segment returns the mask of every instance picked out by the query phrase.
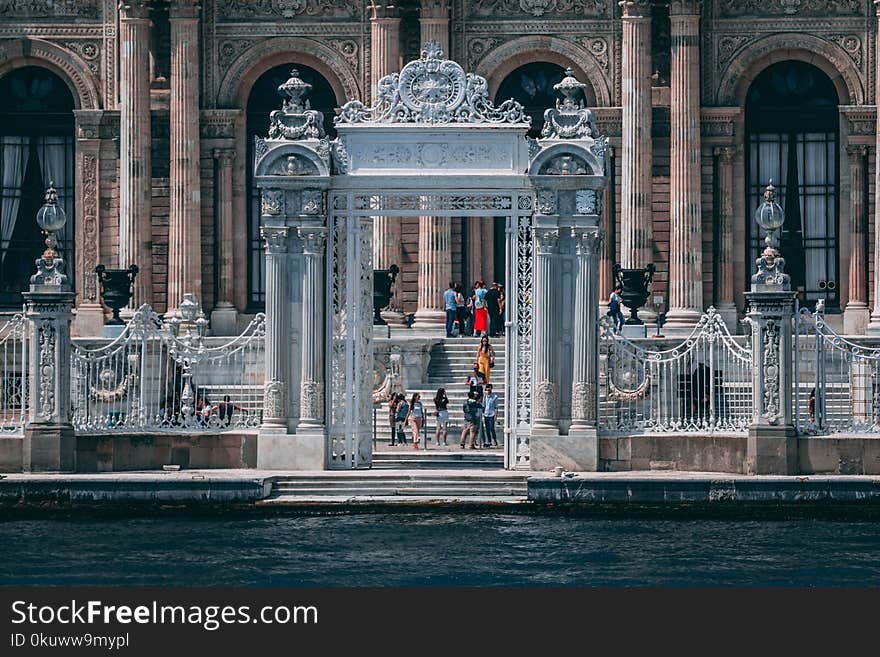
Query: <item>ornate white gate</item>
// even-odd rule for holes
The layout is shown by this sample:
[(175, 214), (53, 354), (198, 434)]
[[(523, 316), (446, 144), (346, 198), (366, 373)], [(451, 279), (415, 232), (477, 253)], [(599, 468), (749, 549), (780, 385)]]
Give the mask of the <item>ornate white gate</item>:
[(752, 420), (752, 355), (750, 349), (741, 345), (730, 335), (725, 324), (714, 308), (710, 308), (687, 339), (674, 347), (665, 349), (655, 348), (645, 341), (637, 343), (613, 332), (609, 318), (602, 318), (600, 337), (600, 399), (599, 428), (602, 433), (613, 434), (692, 432), (716, 432), (745, 433)]
[[(596, 248), (604, 173), (604, 140), (598, 138), (591, 114), (576, 97), (585, 86), (570, 74), (557, 85), (567, 99), (548, 111), (542, 140), (526, 139), (529, 120), (519, 104), (511, 100), (495, 106), (489, 101), (486, 81), (444, 58), (436, 44), (428, 43), (417, 60), (379, 82), (376, 102), (371, 108), (356, 100), (344, 104), (335, 120), (338, 137), (331, 142), (323, 136), (322, 116), (301, 100), (309, 86), (294, 75), (280, 89), (291, 97), (271, 117), (270, 139), (256, 141), (255, 181), (262, 194), (262, 232), (267, 241), (267, 411), (258, 446), (259, 468), (353, 468), (369, 466), (372, 458), (373, 310), (373, 218), (505, 217), (506, 221), (507, 289), (507, 365), (506, 466), (527, 469), (533, 464), (532, 439), (538, 424), (543, 439), (552, 440), (572, 427), (574, 437), (595, 438), (595, 294)], [(566, 326), (580, 326), (582, 343), (571, 353), (556, 354), (557, 316), (566, 315)], [(541, 268), (533, 267), (537, 223), (545, 240)], [(327, 241), (316, 249), (307, 236), (320, 233)], [(554, 416), (564, 392), (567, 417)], [(536, 388), (542, 412), (538, 419), (533, 411)], [(545, 347), (535, 352), (537, 325)], [(562, 302), (565, 292), (577, 298), (575, 304)], [(313, 294), (320, 289), (327, 291), (318, 304)], [(324, 322), (311, 321), (319, 308)], [(540, 386), (534, 384), (536, 368), (541, 372)]]

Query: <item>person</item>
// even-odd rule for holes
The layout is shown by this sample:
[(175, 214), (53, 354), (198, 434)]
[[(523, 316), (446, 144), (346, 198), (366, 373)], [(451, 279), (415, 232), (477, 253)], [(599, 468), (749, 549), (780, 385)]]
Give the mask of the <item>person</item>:
[(474, 334), (481, 336), (488, 336), (489, 331), (488, 322), (488, 312), (486, 306), (485, 298), (488, 291), (486, 289), (482, 280), (475, 282), (473, 302), (474, 318)]
[(622, 310), (622, 297), (621, 299), (622, 285), (617, 284), (609, 297), (609, 308), (607, 314), (612, 317), (615, 334), (621, 331), (624, 324), (624, 316)]
[(811, 424), (815, 423), (815, 409), (816, 391), (815, 387), (811, 389), (808, 400), (808, 409), (809, 423)]
[(423, 405), (420, 399), (420, 393), (417, 392), (412, 395), (409, 406), (408, 420), (412, 431), (413, 441), (413, 449), (418, 449), (421, 435), (421, 431), (424, 421), (424, 410)]
[(459, 337), (466, 336), (468, 312), (461, 285), (457, 284), (454, 289), (455, 293), (456, 307), (456, 316), (459, 330), (458, 331)]
[(445, 326), (447, 339), (453, 337), (453, 328), (457, 313), (457, 309), (456, 294), (454, 288), (454, 283), (450, 282), (443, 294), (446, 318), (446, 322)]
[(225, 395), (222, 402), (218, 405), (218, 415), (219, 419), (224, 426), (227, 426), (231, 423), (233, 414), (236, 409), (236, 407), (231, 401), (230, 395)]
[(472, 450), (476, 448), (475, 443), (478, 431), (478, 426), (480, 414), (480, 404), (476, 401), (475, 392), (471, 391), (463, 405), (464, 421), (464, 427), (461, 435), (460, 444), (461, 449), (465, 448), (468, 436), (470, 440), (469, 446)]
[(466, 382), (470, 388), (470, 392), (477, 391), (481, 398), (482, 397), (485, 380), (481, 371), (478, 363), (475, 363), (473, 369)]
[(498, 333), (500, 329), (500, 292), (498, 283), (494, 282), (485, 295), (485, 302), (488, 314), (489, 322), (489, 335), (494, 338)]
[(490, 369), (494, 367), (495, 357), (494, 347), (490, 344), (489, 337), (484, 335), (481, 339), (476, 355), (478, 367), (483, 375), (483, 380), (487, 385), (490, 381)]
[(409, 405), (407, 402), (404, 394), (400, 393), (397, 396), (398, 400), (396, 416), (395, 415), (397, 437), (398, 443), (402, 445), (406, 444), (405, 430), (405, 424), (409, 414)]
[(496, 448), (498, 444), (495, 428), (495, 422), (499, 401), (498, 396), (494, 394), (492, 384), (486, 385), (486, 393), (482, 401), (483, 413), (483, 420), (485, 428), (485, 447), (490, 447), (490, 441)]
[(446, 394), (445, 388), (439, 388), (434, 398), (436, 423), (435, 441), (438, 447), (440, 446), (440, 437), (442, 431), (443, 446), (448, 445), (447, 441), (449, 420), (448, 406), (449, 400)]
[(388, 410), (389, 415), (388, 416), (391, 433), (391, 437), (390, 446), (396, 446), (396, 425), (397, 406), (399, 402), (398, 395), (394, 393), (390, 395)]

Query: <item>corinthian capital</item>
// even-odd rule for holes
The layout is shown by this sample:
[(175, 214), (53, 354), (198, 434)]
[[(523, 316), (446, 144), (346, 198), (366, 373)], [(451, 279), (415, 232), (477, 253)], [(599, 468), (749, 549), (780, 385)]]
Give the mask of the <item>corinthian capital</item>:
[(421, 0), (420, 13), (420, 18), (434, 18), (438, 19), (449, 18), (449, 0)]
[(264, 226), (260, 228), (260, 233), (265, 242), (267, 254), (273, 254), (286, 253), (288, 250), (288, 239), (289, 228), (285, 226)]
[(199, 17), (200, 0), (171, 0), (169, 7), (169, 19), (195, 19)]
[(650, 2), (647, 0), (623, 0), (618, 3), (622, 9), (622, 14), (624, 18), (633, 18), (650, 17), (651, 11)]
[(121, 0), (118, 5), (121, 20), (144, 19), (148, 19), (150, 10), (149, 2), (146, 0)]
[(399, 8), (393, 0), (389, 1), (377, 0), (371, 0), (371, 1), (367, 8), (371, 11), (370, 18), (373, 20), (388, 18), (399, 18)]
[(672, 0), (669, 9), (671, 16), (699, 16), (701, 13), (701, 0)]

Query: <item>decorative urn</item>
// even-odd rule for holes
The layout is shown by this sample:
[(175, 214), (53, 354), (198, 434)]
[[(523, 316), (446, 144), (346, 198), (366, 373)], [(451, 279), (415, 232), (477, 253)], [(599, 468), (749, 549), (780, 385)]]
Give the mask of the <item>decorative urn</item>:
[(131, 298), (134, 281), (139, 270), (137, 266), (133, 264), (127, 269), (109, 269), (99, 263), (95, 270), (100, 285), (103, 302), (112, 310), (112, 318), (108, 320), (107, 325), (124, 325), (123, 321), (119, 315), (121, 309), (127, 306)]
[(622, 268), (618, 262), (613, 267), (614, 280), (622, 286), (621, 298), (623, 303), (630, 311), (630, 317), (625, 321), (625, 325), (643, 325), (643, 321), (638, 316), (638, 309), (644, 306), (647, 301), (650, 292), (650, 288), (656, 268), (652, 263), (643, 268)]

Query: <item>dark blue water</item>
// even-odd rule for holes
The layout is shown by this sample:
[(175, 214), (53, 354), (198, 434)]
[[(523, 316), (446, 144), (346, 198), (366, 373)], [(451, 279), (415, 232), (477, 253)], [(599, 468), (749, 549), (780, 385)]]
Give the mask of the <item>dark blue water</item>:
[(880, 523), (818, 519), (777, 520), (641, 519), (490, 513), (480, 514), (441, 512), (299, 516), (190, 517), (180, 516), (128, 518), (10, 519), (0, 522), (0, 585), (228, 585), (232, 586), (493, 585), (880, 585)]

